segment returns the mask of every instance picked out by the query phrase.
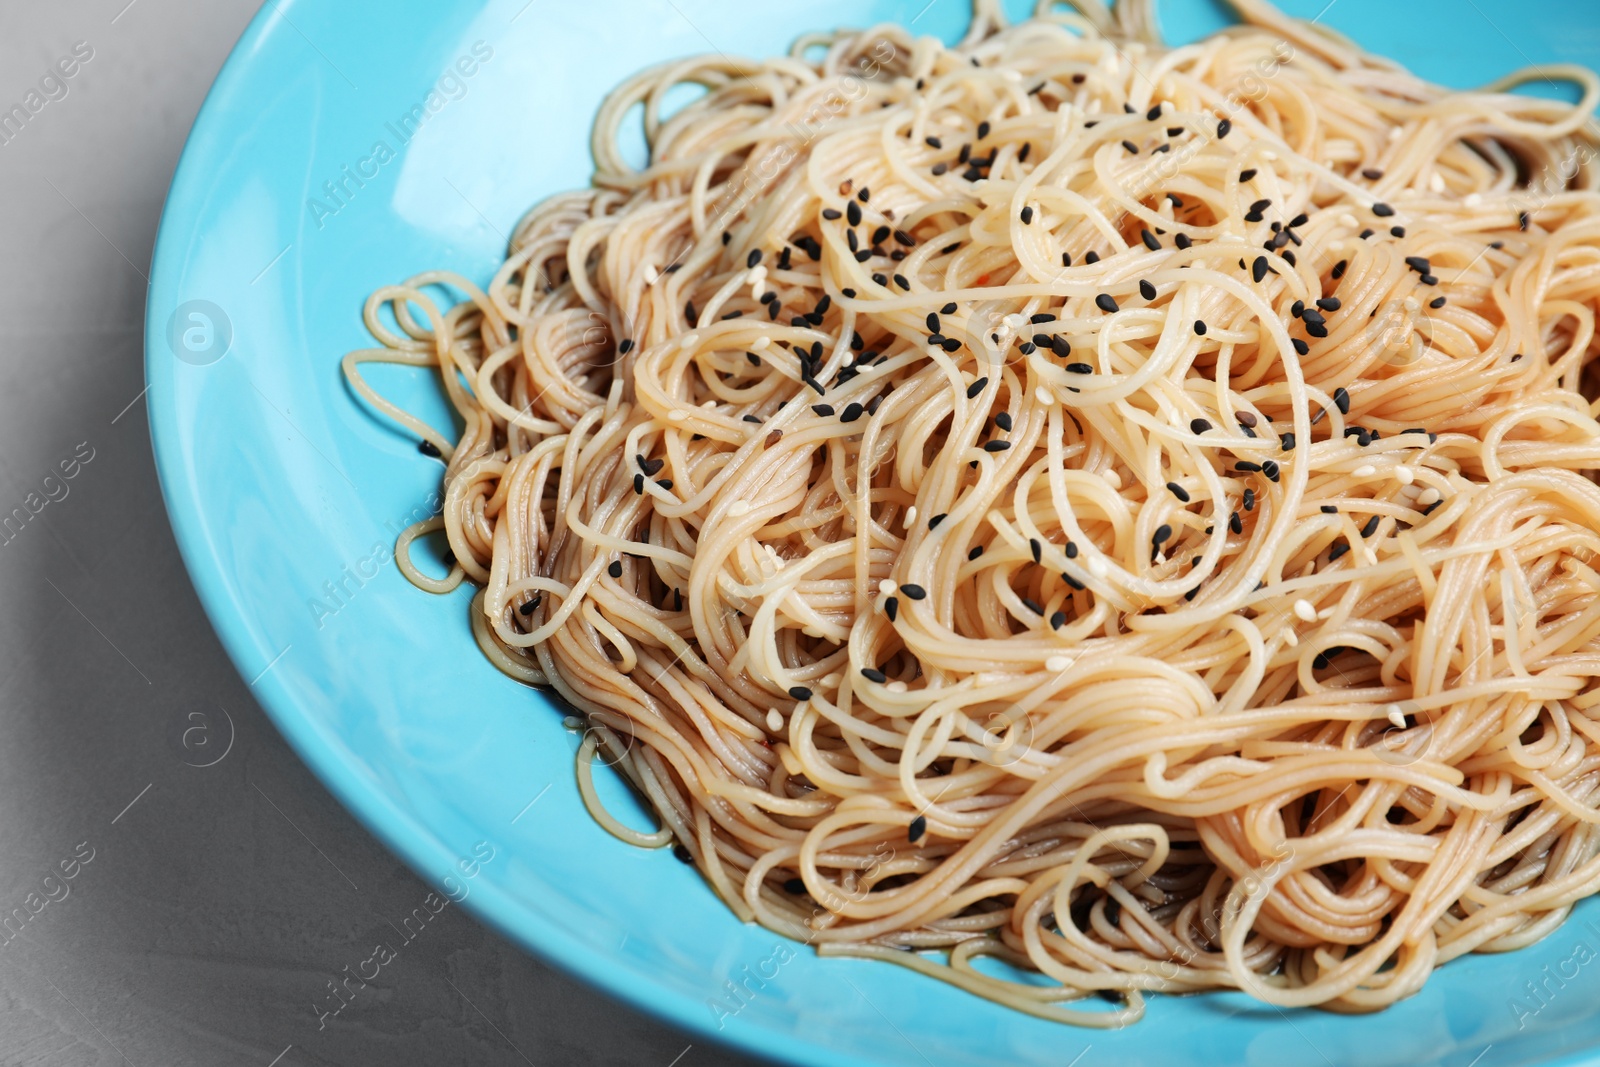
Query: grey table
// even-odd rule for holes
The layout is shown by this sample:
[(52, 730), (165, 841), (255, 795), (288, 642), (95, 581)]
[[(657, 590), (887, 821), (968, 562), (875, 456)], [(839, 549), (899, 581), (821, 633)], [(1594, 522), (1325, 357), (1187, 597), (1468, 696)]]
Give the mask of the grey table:
[[(0, 128), (0, 518), (24, 507), (30, 518), (0, 528), (0, 1065), (179, 1067), (190, 1064), (310, 1065), (501, 1064), (711, 1067), (752, 1062), (650, 1020), (529, 957), (455, 908), (446, 910), (407, 954), (322, 1028), (313, 1005), (367, 950), (370, 930), (413, 907), (427, 888), (345, 812), (298, 760), (256, 706), (210, 630), (181, 564), (158, 491), (141, 391), (146, 277), (163, 198), (186, 135), (207, 88), (259, 0), (0, 0), (0, 114), (17, 104), (80, 42), (94, 53), (21, 130)], [(331, 875), (327, 856), (352, 884)]]

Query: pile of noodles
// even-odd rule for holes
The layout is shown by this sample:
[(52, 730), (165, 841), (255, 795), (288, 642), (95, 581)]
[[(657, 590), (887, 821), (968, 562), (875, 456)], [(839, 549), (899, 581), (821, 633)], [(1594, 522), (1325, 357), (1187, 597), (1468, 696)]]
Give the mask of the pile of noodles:
[[(1448, 92), (1254, 0), (1235, 0), (1247, 23), (1182, 48), (1159, 43), (1149, 3), (1079, 4), (1009, 27), (989, 0), (956, 48), (892, 26), (802, 38), (786, 58), (678, 60), (627, 80), (601, 109), (593, 188), (550, 198), (526, 216), (488, 287), (436, 272), (376, 292), (365, 317), (382, 347), (346, 357), (354, 386), (446, 459), (444, 511), (401, 539), (443, 528), (457, 565), (443, 582), (404, 568), (425, 589), (477, 583), (472, 625), (501, 670), (554, 690), (584, 714), (579, 783), (604, 824), (624, 840), (675, 847), (737, 914), (831, 953), (891, 959), (1044, 1017), (1107, 1027), (1138, 1018), (1145, 992), (1237, 987), (1275, 1005), (1371, 1010), (1416, 992), (1434, 967), (1465, 952), (1514, 949), (1547, 935), (1600, 879), (1600, 423), (1582, 391), (1600, 304), (1600, 169), (1593, 164), (1600, 79), (1575, 67), (1526, 72), (1478, 92)], [(454, 442), (376, 396), (358, 370), (373, 360), (437, 368), (462, 423)], [(598, 749), (656, 809), (660, 832), (631, 830), (597, 808), (589, 766)], [(1508, 93), (1536, 77), (1579, 84), (1578, 106)], [(617, 138), (642, 105), (650, 161), (630, 166)], [(995, 978), (984, 955), (1049, 977), (1047, 985)], [(706, 92), (667, 118), (663, 100), (686, 82)], [(1061, 1007), (1095, 992), (1114, 1005)]]

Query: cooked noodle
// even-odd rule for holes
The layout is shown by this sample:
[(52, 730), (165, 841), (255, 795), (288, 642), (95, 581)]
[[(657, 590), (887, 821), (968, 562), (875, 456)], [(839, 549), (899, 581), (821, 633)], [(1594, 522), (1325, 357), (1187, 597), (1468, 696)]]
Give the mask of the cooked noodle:
[[(1372, 1010), (1415, 992), (1435, 966), (1466, 952), (1516, 949), (1550, 933), (1600, 876), (1600, 423), (1582, 391), (1600, 300), (1600, 170), (1594, 164), (1600, 79), (1577, 67), (1544, 68), (1475, 92), (1448, 92), (1255, 0), (1234, 0), (1248, 23), (1178, 49), (1160, 44), (1150, 3), (1085, 1), (1014, 26), (981, 0), (970, 33), (953, 49), (895, 26), (803, 38), (787, 58), (678, 60), (631, 78), (601, 108), (593, 189), (552, 197), (525, 217), (489, 286), (434, 272), (374, 293), (365, 320), (383, 347), (348, 355), (344, 369), (360, 393), (446, 458), (443, 524), (456, 565), (443, 582), (405, 571), (429, 590), (472, 581), (478, 642), (502, 670), (556, 691), (584, 714), (583, 794), (597, 749), (656, 809), (659, 834), (603, 822), (625, 841), (676, 845), (738, 915), (832, 953), (891, 959), (1025, 1011), (1082, 1025), (1123, 1025), (1143, 1013), (1142, 992), (1240, 988), (1273, 1005)], [(378, 397), (358, 373), (369, 361), (437, 367), (462, 424), (455, 441)], [(1577, 106), (1505, 92), (1535, 76), (1577, 83)], [(640, 104), (651, 156), (641, 171), (617, 145)], [(1047, 976), (1050, 987), (996, 978), (984, 955)], [(667, 92), (687, 83), (707, 91), (668, 117)], [(1116, 1006), (1062, 1007), (1098, 991)]]

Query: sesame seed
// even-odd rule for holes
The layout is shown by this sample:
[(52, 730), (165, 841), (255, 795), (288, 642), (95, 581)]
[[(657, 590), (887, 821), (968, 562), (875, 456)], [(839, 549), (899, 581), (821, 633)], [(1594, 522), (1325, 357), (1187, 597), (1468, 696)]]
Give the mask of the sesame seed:
[(1022, 224), (1031, 224), (1034, 216), (1034, 209), (1030, 206), (1024, 206), (1021, 210), (1020, 217)]
[(1205, 336), (1208, 328), (1206, 323), (1202, 320), (1196, 320), (1193, 325), (1193, 332), (1198, 336)]
[(1247, 488), (1244, 492), (1242, 499), (1242, 505), (1245, 511), (1249, 512), (1253, 511), (1256, 501), (1255, 493), (1253, 489)]
[(928, 146), (937, 150), (943, 147), (941, 139), (935, 136), (925, 137), (925, 142)]
[(608, 567), (608, 574), (613, 578), (620, 578), (623, 572), (623, 566), (620, 560), (615, 560)]
[(1230, 514), (1229, 525), (1229, 529), (1233, 534), (1238, 535), (1242, 534), (1243, 530), (1242, 522), (1240, 516), (1236, 511)]
[(1100, 262), (1100, 257), (1098, 252), (1091, 250), (1085, 254), (1084, 261), (1087, 264), (1094, 264)]
[(1148, 301), (1155, 299), (1157, 292), (1154, 285), (1147, 280), (1142, 279), (1139, 283), (1139, 289), (1142, 298)]
[(901, 289), (909, 291), (911, 286), (908, 280), (902, 274), (896, 274), (892, 277), (894, 281)]
[(981, 377), (968, 386), (966, 394), (968, 399), (972, 399), (979, 395), (986, 386), (989, 380), (988, 377)]
[(1404, 238), (1406, 235), (1406, 231), (1405, 227), (1398, 225), (1390, 227), (1390, 235), (1396, 238)]
[(1138, 154), (1138, 147), (1130, 140), (1125, 139), (1121, 143), (1124, 148), (1131, 154)]
[(1065, 546), (1064, 553), (1068, 559), (1073, 559), (1077, 558), (1079, 554), (1079, 550), (1074, 542), (1068, 541)]
[(1253, 280), (1257, 283), (1262, 282), (1270, 269), (1269, 262), (1265, 256), (1257, 256), (1252, 265), (1251, 270)]
[(1348, 392), (1345, 388), (1341, 387), (1336, 389), (1333, 395), (1333, 399), (1342, 414), (1348, 414), (1350, 406), (1350, 400)]
[(928, 527), (930, 531), (934, 529), (947, 517), (947, 513), (942, 513), (932, 517), (928, 520)]
[(898, 606), (898, 601), (896, 597), (891, 596), (886, 599), (884, 603), (884, 610), (887, 617), (891, 623), (896, 621)]
[(1373, 515), (1369, 519), (1362, 527), (1360, 533), (1363, 538), (1369, 537), (1376, 532), (1381, 518), (1377, 515)]
[(869, 201), (870, 197), (870, 187), (863, 186), (857, 194), (857, 198), (860, 202), (865, 203)]
[(1244, 473), (1255, 473), (1259, 472), (1263, 469), (1261, 465), (1252, 461), (1240, 460), (1235, 463), (1234, 468), (1236, 471)]
[(1007, 450), (1011, 447), (1011, 443), (1003, 440), (992, 440), (987, 442), (983, 445), (983, 449), (987, 452), (993, 453)]
[(976, 131), (978, 140), (982, 140), (986, 138), (991, 131), (991, 124), (987, 121), (983, 121), (979, 123)]
[(1037, 615), (1043, 615), (1043, 607), (1030, 598), (1022, 597), (1021, 602), (1027, 609)]
[(436, 458), (442, 457), (442, 453), (438, 447), (428, 440), (425, 439), (418, 443), (418, 451), (423, 455)]
[(1062, 252), (1062, 267), (1071, 267), (1071, 256), (1070, 252)]
[(1270, 460), (1264, 460), (1261, 465), (1262, 472), (1273, 482), (1278, 482), (1280, 474), (1280, 468), (1276, 461)]
[(997, 426), (1002, 430), (1008, 432), (1012, 429), (1013, 423), (1011, 415), (1006, 412), (1000, 412), (995, 416), (994, 420)]
[(798, 701), (804, 701), (809, 700), (812, 696), (812, 690), (806, 687), (797, 685), (789, 688), (788, 693), (792, 698)]
[(1202, 434), (1212, 429), (1212, 424), (1204, 418), (1196, 418), (1190, 421), (1191, 432), (1197, 435)]
[(1193, 241), (1185, 234), (1179, 233), (1174, 237), (1174, 242), (1177, 248), (1181, 250), (1185, 250), (1191, 247)]
[(1380, 217), (1389, 217), (1395, 214), (1393, 207), (1385, 202), (1375, 202), (1371, 208), (1373, 215)]
[(967, 558), (970, 561), (975, 560), (983, 555), (984, 551), (984, 546), (978, 545), (969, 551)]
[(1295, 448), (1296, 442), (1294, 433), (1290, 432), (1280, 435), (1280, 446), (1283, 451), (1291, 451)]
[(913, 843), (920, 839), (925, 833), (926, 829), (926, 818), (923, 816), (918, 816), (910, 822), (908, 830), (908, 839)]
[(632, 339), (623, 339), (618, 346), (618, 353), (624, 355), (633, 349), (634, 343)]
[(1362, 230), (1358, 236), (1360, 239), (1365, 240), (1371, 237), (1376, 231), (1370, 228), (1367, 228)]
[(1239, 178), (1240, 182), (1247, 182), (1253, 179), (1258, 172), (1255, 168), (1250, 168), (1240, 172)]
[(918, 601), (923, 600), (926, 596), (926, 592), (924, 588), (919, 585), (906, 583), (899, 586), (899, 590), (901, 594), (914, 601)]
[(1410, 268), (1420, 274), (1425, 274), (1430, 273), (1431, 266), (1429, 258), (1418, 256), (1407, 256), (1404, 261)]
[(1188, 504), (1191, 500), (1190, 494), (1178, 483), (1169, 481), (1165, 487), (1180, 501)]
[(673, 483), (671, 479), (657, 479), (656, 484), (664, 490), (671, 490), (673, 487)]
[(842, 217), (842, 213), (835, 209), (827, 208), (822, 211), (822, 217), (827, 220), (832, 221), (836, 220)]
[(1074, 362), (1066, 365), (1064, 369), (1068, 372), (1078, 374), (1089, 374), (1093, 373), (1093, 368), (1090, 364), (1078, 362)]
[(1158, 546), (1164, 543), (1171, 538), (1173, 531), (1171, 526), (1166, 523), (1157, 528), (1152, 537), (1152, 541), (1154, 545)]
[(1103, 293), (1096, 296), (1095, 301), (1096, 306), (1106, 313), (1110, 314), (1115, 313), (1119, 310), (1116, 302), (1112, 296)]
[(1433, 309), (1438, 309), (1444, 307), (1448, 300), (1443, 296), (1440, 296), (1429, 302), (1429, 307)]
[(1161, 243), (1151, 231), (1147, 228), (1141, 228), (1141, 239), (1147, 248), (1153, 251), (1162, 249)]
[(853, 227), (861, 225), (862, 219), (862, 211), (860, 205), (852, 199), (847, 206), (846, 211), (847, 222)]
[(1330, 273), (1332, 280), (1339, 280), (1347, 270), (1348, 264), (1348, 260), (1340, 260), (1335, 264)]
[(1529, 227), (1531, 221), (1531, 217), (1527, 211), (1519, 211), (1518, 216), (1518, 229), (1525, 232)]
[(633, 478), (633, 485), (635, 493), (638, 495), (643, 495), (644, 477), (642, 474), (635, 474)]
[(1364, 178), (1374, 181), (1380, 180), (1383, 176), (1383, 171), (1372, 168), (1362, 169), (1361, 173)]
[(949, 168), (948, 164), (944, 162), (939, 162), (931, 168), (932, 175), (941, 176), (948, 172)]
[(1432, 274), (1424, 274), (1419, 276), (1418, 280), (1420, 284), (1424, 285), (1433, 286), (1438, 284), (1438, 277)]
[(1232, 127), (1231, 120), (1225, 118), (1219, 121), (1217, 128), (1217, 137), (1220, 139), (1227, 137)]
[(1307, 342), (1298, 338), (1291, 338), (1291, 343), (1295, 350), (1299, 355), (1304, 356), (1309, 353), (1309, 346)]

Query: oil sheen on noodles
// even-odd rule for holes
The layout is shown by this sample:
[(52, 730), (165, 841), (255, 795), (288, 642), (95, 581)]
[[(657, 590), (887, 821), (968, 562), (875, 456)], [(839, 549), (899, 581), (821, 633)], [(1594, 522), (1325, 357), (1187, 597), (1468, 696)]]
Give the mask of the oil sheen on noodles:
[[(402, 539), (443, 526), (457, 565), (443, 582), (405, 568), (423, 589), (481, 585), (471, 619), (487, 655), (511, 676), (554, 689), (584, 715), (579, 774), (595, 814), (624, 840), (678, 849), (737, 914), (833, 954), (892, 960), (1047, 1019), (1116, 1027), (1143, 1013), (1143, 992), (1240, 988), (1271, 1004), (1370, 1011), (1417, 991), (1434, 967), (1466, 952), (1514, 949), (1549, 934), (1600, 879), (1600, 423), (1582, 391), (1600, 304), (1600, 201), (1592, 72), (1547, 67), (1474, 92), (1448, 92), (1255, 0), (1234, 0), (1246, 24), (1182, 48), (1160, 43), (1149, 3), (1079, 3), (1012, 26), (986, 1), (956, 48), (893, 27), (804, 37), (786, 58), (679, 60), (627, 80), (599, 113), (593, 188), (554, 197), (527, 214), (489, 286), (434, 272), (373, 294), (365, 318), (380, 344), (343, 364), (360, 393), (446, 458), (444, 513)], [(372, 361), (437, 368), (462, 426), (454, 442), (378, 397), (358, 372)], [(633, 831), (599, 810), (588, 777), (597, 748), (656, 809), (660, 832)], [(1533, 76), (1577, 84), (1578, 106), (1508, 93)], [(642, 105), (650, 162), (632, 167), (617, 142)], [(688, 82), (706, 93), (668, 116), (667, 92)], [(1006, 980), (980, 956), (1050, 979)]]

